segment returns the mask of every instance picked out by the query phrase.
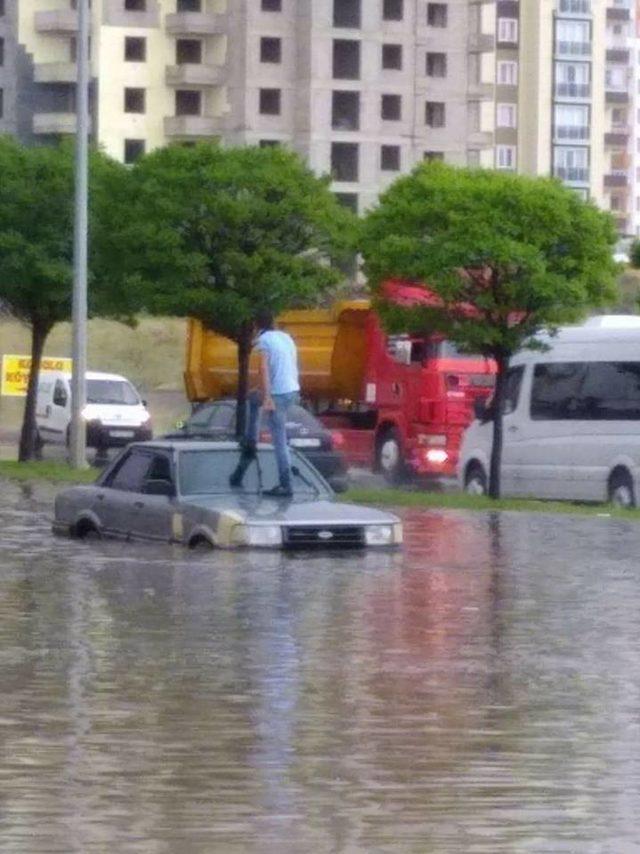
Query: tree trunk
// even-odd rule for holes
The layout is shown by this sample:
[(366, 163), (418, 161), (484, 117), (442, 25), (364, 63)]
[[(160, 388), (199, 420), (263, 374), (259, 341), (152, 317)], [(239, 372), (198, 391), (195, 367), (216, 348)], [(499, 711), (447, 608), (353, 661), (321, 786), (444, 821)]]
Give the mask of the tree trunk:
[(37, 435), (36, 412), (37, 391), (41, 360), (45, 342), (49, 332), (49, 327), (42, 324), (32, 323), (31, 352), (31, 364), (19, 446), (19, 462), (25, 462), (35, 459), (37, 455)]
[(501, 465), (503, 441), (503, 422), (504, 396), (506, 388), (506, 376), (508, 365), (508, 359), (502, 355), (495, 357), (497, 368), (496, 381), (493, 400), (493, 438), (489, 478), (489, 497), (493, 499), (501, 498)]
[(242, 332), (237, 342), (238, 360), (237, 414), (236, 421), (236, 437), (239, 439), (245, 435), (245, 429), (247, 410), (247, 402), (249, 383), (249, 363), (252, 346), (252, 334), (250, 329)]

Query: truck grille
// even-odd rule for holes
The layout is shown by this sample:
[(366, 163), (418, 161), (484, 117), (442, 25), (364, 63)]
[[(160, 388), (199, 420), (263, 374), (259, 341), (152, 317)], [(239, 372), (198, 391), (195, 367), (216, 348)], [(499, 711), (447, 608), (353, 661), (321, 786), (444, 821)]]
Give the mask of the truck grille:
[(318, 548), (359, 548), (365, 546), (365, 537), (364, 528), (357, 526), (293, 526), (284, 528), (284, 546), (289, 549)]

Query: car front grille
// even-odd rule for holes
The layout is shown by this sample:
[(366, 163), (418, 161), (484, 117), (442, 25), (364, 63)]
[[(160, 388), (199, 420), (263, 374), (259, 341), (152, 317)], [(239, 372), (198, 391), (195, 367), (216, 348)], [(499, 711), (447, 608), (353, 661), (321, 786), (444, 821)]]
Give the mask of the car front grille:
[(284, 547), (290, 549), (319, 548), (332, 549), (330, 548), (359, 548), (365, 546), (365, 537), (364, 528), (359, 526), (292, 526), (284, 528)]

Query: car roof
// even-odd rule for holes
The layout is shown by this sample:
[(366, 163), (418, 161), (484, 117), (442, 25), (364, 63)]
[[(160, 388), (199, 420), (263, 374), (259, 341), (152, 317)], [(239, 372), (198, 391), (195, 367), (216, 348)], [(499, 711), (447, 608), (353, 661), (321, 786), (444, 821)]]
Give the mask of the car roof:
[[(183, 451), (188, 450), (205, 451), (203, 450), (226, 451), (232, 451), (239, 452), (239, 446), (238, 442), (229, 440), (215, 440), (211, 441), (205, 440), (187, 440), (181, 439), (176, 441), (168, 440), (152, 440), (144, 442), (139, 442), (131, 443), (129, 447), (135, 447), (165, 450), (178, 450)], [(273, 446), (269, 444), (261, 443), (257, 446), (261, 450), (271, 450)]]
[[(130, 382), (126, 377), (111, 373), (91, 371), (87, 371), (84, 377), (88, 380), (104, 380)], [(40, 376), (50, 376), (63, 377), (70, 380), (72, 376), (71, 372), (63, 371), (41, 371)]]

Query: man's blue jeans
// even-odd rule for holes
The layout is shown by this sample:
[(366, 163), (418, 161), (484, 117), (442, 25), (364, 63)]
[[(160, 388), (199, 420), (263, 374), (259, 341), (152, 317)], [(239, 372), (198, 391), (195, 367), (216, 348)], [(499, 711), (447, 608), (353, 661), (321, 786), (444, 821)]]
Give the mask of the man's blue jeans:
[[(293, 392), (286, 394), (273, 394), (272, 399), (276, 409), (266, 412), (268, 424), (274, 446), (279, 475), (279, 482), (284, 489), (291, 490), (291, 461), (286, 433), (287, 416), (289, 409), (299, 401), (299, 392)], [(257, 443), (259, 435), (259, 419), (262, 402), (262, 395), (258, 392), (252, 392), (249, 396), (249, 416), (246, 429), (247, 438)]]

